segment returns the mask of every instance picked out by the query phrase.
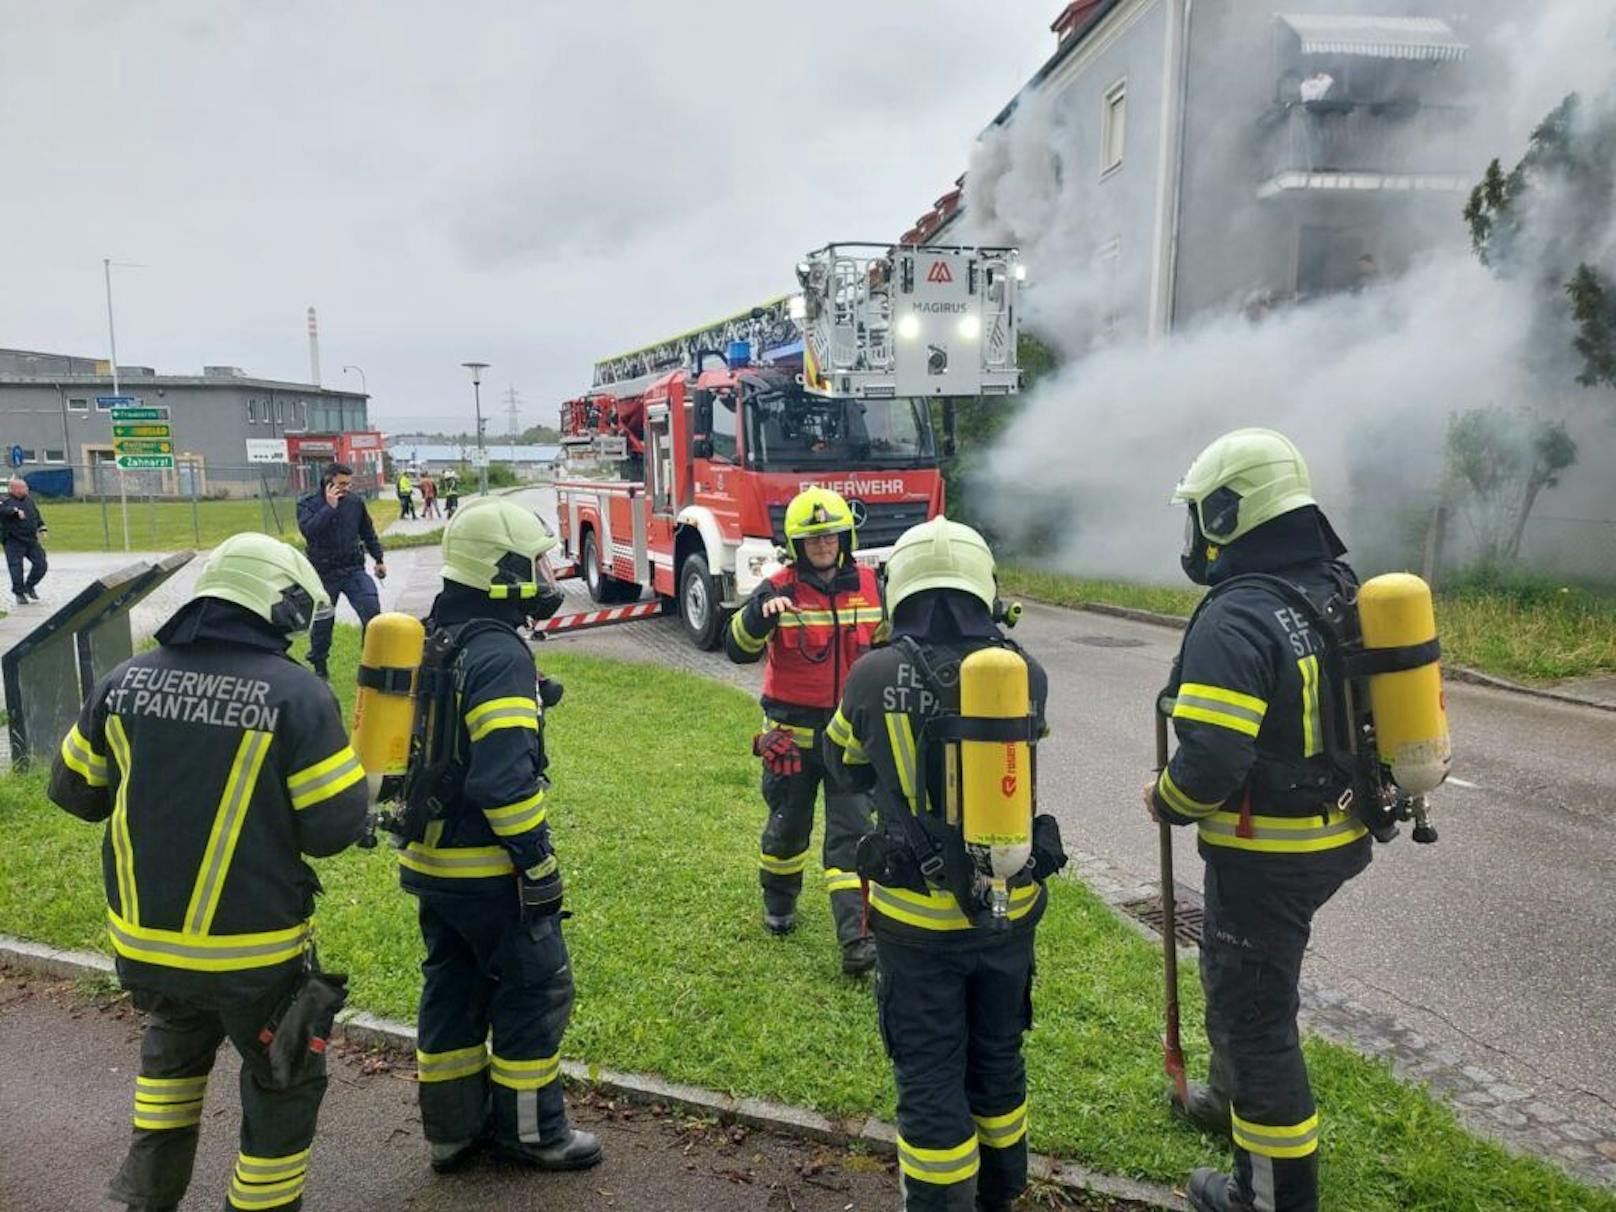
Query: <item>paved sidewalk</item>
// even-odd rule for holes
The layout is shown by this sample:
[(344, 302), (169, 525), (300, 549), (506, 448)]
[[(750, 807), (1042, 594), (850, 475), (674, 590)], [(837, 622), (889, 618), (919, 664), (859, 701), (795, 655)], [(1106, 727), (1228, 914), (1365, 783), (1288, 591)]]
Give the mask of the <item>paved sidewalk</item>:
[[(607, 1158), (596, 1170), (545, 1176), (484, 1156), (453, 1176), (434, 1176), (425, 1164), (411, 1062), (345, 1045), (334, 1049), (330, 1083), (310, 1169), (307, 1206), (326, 1212), (504, 1212), (509, 1208), (567, 1212), (608, 1209), (672, 1212), (858, 1212), (896, 1207), (896, 1180), (885, 1160), (666, 1111), (660, 1113), (589, 1095), (569, 1097), (575, 1124), (602, 1136)], [(69, 982), (43, 979), (0, 968), (0, 1053), (8, 1059), (0, 1091), (0, 1119), (7, 1127), (0, 1148), (0, 1205), (10, 1212), (110, 1209), (103, 1192), (127, 1145), (129, 1108), (138, 1053), (139, 1021), (124, 999), (84, 996)], [(239, 1106), (234, 1052), (222, 1049), (209, 1088), (197, 1167), (184, 1212), (218, 1208), (236, 1155)]]

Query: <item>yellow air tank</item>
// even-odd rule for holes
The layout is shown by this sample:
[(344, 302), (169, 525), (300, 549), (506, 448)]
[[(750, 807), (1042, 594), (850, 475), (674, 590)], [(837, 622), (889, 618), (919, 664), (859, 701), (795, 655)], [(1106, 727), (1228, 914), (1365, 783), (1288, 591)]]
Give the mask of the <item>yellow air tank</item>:
[[(964, 842), (974, 862), (990, 879), (990, 902), (995, 920), (1005, 920), (1009, 909), (1006, 881), (1024, 868), (1032, 852), (1032, 771), (1030, 743), (1022, 740), (960, 740), (960, 793)], [(987, 647), (969, 654), (960, 666), (960, 712), (963, 719), (1020, 721), (1030, 715), (1028, 669), (1023, 657), (1007, 648)]]
[(424, 652), (425, 632), (422, 622), (404, 613), (390, 612), (377, 615), (365, 629), (351, 743), (369, 778), (373, 800), (383, 775), (402, 775), (407, 770), (415, 714), (414, 683)]
[[(1436, 789), (1447, 777), (1451, 762), (1451, 749), (1439, 663), (1434, 652), (1429, 661), (1412, 668), (1369, 676), (1369, 690), (1378, 751), (1400, 791), (1414, 798)], [(1425, 582), (1413, 574), (1397, 573), (1374, 577), (1362, 586), (1357, 600), (1364, 644), (1371, 654), (1377, 649), (1412, 648), (1433, 643), (1437, 637), (1431, 591)]]

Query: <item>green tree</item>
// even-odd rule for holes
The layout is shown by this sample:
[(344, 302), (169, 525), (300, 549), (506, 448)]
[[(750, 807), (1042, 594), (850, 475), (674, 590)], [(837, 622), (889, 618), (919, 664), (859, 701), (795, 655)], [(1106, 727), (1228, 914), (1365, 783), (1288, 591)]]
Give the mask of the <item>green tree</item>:
[(1484, 406), (1451, 418), (1447, 434), (1447, 462), (1449, 475), (1475, 539), (1480, 561), (1484, 566), (1495, 567), (1517, 560), (1528, 517), (1542, 489), (1556, 485), (1560, 473), (1576, 463), (1577, 447), (1562, 423), (1525, 412)]
[(1461, 498), (1484, 564), (1516, 561), (1528, 519), (1543, 489), (1554, 486), (1578, 458), (1576, 443), (1550, 411), (1575, 384), (1585, 388), (1616, 388), (1616, 306), (1606, 271), (1585, 259), (1589, 250), (1609, 247), (1616, 199), (1616, 93), (1589, 107), (1573, 92), (1540, 121), (1521, 160), (1507, 174), (1495, 158), (1471, 193), (1463, 213), (1476, 257), (1498, 277), (1524, 281), (1532, 291), (1535, 304), (1528, 354), (1531, 377), (1540, 390), (1532, 404), (1516, 412), (1483, 405), (1451, 419), (1446, 454), (1450, 489)]

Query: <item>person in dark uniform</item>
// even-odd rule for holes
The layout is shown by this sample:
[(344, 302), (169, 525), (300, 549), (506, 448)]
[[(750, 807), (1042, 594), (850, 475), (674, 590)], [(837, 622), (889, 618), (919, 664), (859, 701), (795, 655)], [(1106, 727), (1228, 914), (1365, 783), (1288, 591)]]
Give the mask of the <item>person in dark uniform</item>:
[(832, 780), (847, 789), (875, 790), (881, 826), (858, 846), (858, 873), (868, 881), (870, 920), (878, 951), (876, 990), (880, 1031), (896, 1075), (899, 1161), (905, 1208), (913, 1212), (1003, 1212), (1026, 1187), (1028, 1102), (1022, 1036), (1032, 1025), (1034, 930), (1046, 906), (1045, 881), (1066, 863), (1055, 819), (1040, 815), (1033, 820), (1031, 858), (1009, 882), (1001, 916), (992, 912), (981, 875), (968, 854), (937, 734), (948, 717), (960, 714), (962, 661), (989, 646), (1016, 652), (1025, 661), (1029, 706), (1020, 722), (1029, 745), (1043, 735), (1047, 677), (1038, 662), (1011, 646), (996, 622), (993, 554), (977, 531), (939, 517), (900, 536), (886, 567), (892, 642), (859, 660), (825, 734), (825, 760)]
[(436, 1171), (452, 1170), (488, 1139), (506, 1157), (543, 1170), (585, 1169), (600, 1162), (598, 1139), (569, 1126), (563, 1100), (559, 1048), (574, 999), (573, 975), (562, 933), (562, 878), (546, 819), (547, 763), (541, 705), (559, 700), (559, 686), (537, 678), (533, 655), (517, 628), (553, 613), (562, 601), (542, 557), (557, 541), (539, 517), (504, 498), (479, 498), (458, 512), (444, 530), (442, 588), (426, 621), (429, 633), (450, 645), (443, 707), (454, 714), (446, 754), (425, 754), (422, 769), (442, 771), (430, 793), (442, 807), (399, 851), (401, 883), (416, 898), (426, 954), (418, 1016), (418, 1091), (430, 1163)]
[[(387, 577), (383, 549), (364, 501), (351, 493), (352, 467), (335, 462), (325, 469), (321, 488), (298, 501), (298, 525), (306, 543), (308, 558), (320, 576), (333, 608), (341, 596), (346, 596), (360, 619), (362, 631), (381, 609), (377, 584), (364, 570), (365, 553), (370, 554), (377, 579)], [(317, 675), (325, 679), (335, 617), (328, 614), (315, 621), (310, 633), (309, 663)]]
[[(856, 539), (852, 510), (840, 495), (817, 486), (799, 493), (788, 505), (782, 525), (790, 562), (759, 585), (726, 631), (726, 654), (738, 664), (766, 660), (763, 691), (764, 729), (754, 740), (754, 752), (763, 759), (762, 793), (769, 815), (759, 844), (764, 928), (781, 936), (793, 930), (822, 776), (818, 739), (830, 719), (855, 662), (870, 648), (884, 615), (875, 572), (853, 561)], [(845, 974), (866, 973), (875, 963), (875, 945), (865, 930), (855, 854), (859, 838), (868, 830), (871, 813), (869, 796), (827, 784), (823, 862)]]
[[(7, 493), (0, 501), (0, 535), (3, 539), (13, 594), (18, 606), (40, 601), (36, 587), (46, 575), (48, 564), (44, 549), (38, 538), (49, 531), (25, 481), (19, 476), (11, 476)], [(24, 560), (29, 566), (25, 577)]]
[[(191, 1178), (208, 1078), (219, 1044), (228, 1037), (242, 1057), (240, 1151), (225, 1199), (226, 1209), (300, 1209), (317, 1117), (326, 1084), (324, 1055), (308, 1044), (328, 1031), (341, 991), (314, 964), (310, 920), (321, 881), (301, 856), (332, 856), (360, 838), (369, 794), (332, 691), (285, 654), (291, 638), (329, 605), (318, 577), (302, 554), (265, 534), (235, 535), (214, 549), (196, 583), (195, 596), (157, 631), (158, 647), (120, 664), (98, 682), (54, 760), (48, 793), (54, 802), (85, 821), (108, 821), (102, 853), (110, 937), (120, 981), (146, 1019), (134, 1096), (133, 1139), (109, 1196), (135, 1210), (177, 1209)], [(289, 1032), (305, 996), (330, 991), (324, 1022), (283, 1043), (291, 1063), (280, 1065), (260, 1036), (268, 1028)]]
[(1235, 1160), (1232, 1176), (1198, 1168), (1189, 1180), (1188, 1197), (1198, 1212), (1315, 1212), (1319, 1122), (1297, 1033), (1298, 981), (1313, 916), (1371, 858), (1369, 832), (1350, 809), (1349, 788), (1324, 754), (1333, 688), (1326, 671), (1329, 639), (1286, 591), (1285, 582), (1312, 598), (1354, 592), (1358, 578), (1339, 558), (1346, 550), (1312, 497), (1309, 473), (1295, 445), (1275, 431), (1248, 428), (1224, 435), (1199, 454), (1173, 495), (1189, 507), (1183, 567), (1192, 581), (1212, 587), (1185, 635), (1167, 691), (1179, 748), (1144, 797), (1153, 819), (1197, 828), (1204, 866), (1205, 922), (1200, 958), (1211, 1058), (1209, 1083), (1192, 1084), (1186, 1114), (1204, 1129), (1233, 1137)]

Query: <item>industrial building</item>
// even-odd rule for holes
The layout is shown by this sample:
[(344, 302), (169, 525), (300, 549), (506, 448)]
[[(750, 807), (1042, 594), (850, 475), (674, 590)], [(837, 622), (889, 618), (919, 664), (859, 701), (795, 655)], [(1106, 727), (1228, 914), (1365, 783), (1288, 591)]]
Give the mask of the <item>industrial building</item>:
[[(369, 488), (382, 480), (383, 436), (368, 424), (368, 394), (254, 377), (231, 366), (205, 366), (198, 375), (163, 375), (146, 366), (119, 366), (117, 393), (149, 406), (167, 406), (173, 438), (174, 470), (124, 472), (127, 491), (186, 497), (235, 496), (256, 493), (266, 484), (277, 491), (314, 482), (318, 467), (335, 459), (353, 465), (360, 483)], [(0, 445), (24, 476), (49, 469), (72, 473), (69, 495), (89, 496), (118, 490), (109, 399), (115, 394), (110, 365), (105, 360), (0, 348)], [(67, 474), (50, 480), (66, 483)]]

